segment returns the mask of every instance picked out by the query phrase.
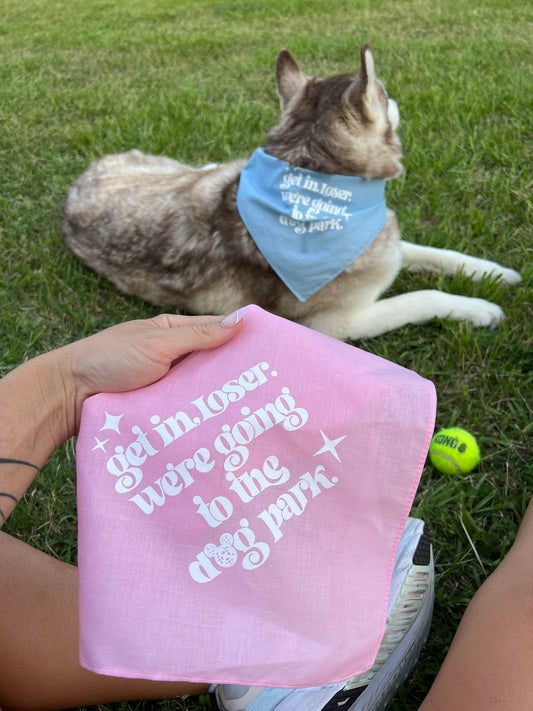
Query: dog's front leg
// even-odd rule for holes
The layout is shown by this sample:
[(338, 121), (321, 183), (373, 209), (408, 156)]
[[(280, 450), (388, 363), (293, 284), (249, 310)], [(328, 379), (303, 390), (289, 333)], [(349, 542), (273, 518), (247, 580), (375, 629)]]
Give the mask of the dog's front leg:
[(354, 340), (374, 337), (409, 324), (421, 325), (435, 319), (467, 321), (478, 327), (494, 327), (505, 317), (502, 309), (497, 305), (482, 299), (454, 295), (434, 290), (420, 290), (377, 301), (365, 309), (352, 313), (349, 318), (345, 318), (346, 332), (343, 336), (332, 334), (338, 337), (349, 338)]
[(502, 282), (508, 284), (517, 284), (521, 279), (520, 275), (515, 271), (488, 260), (473, 257), (456, 251), (423, 246), (401, 241), (402, 266), (413, 272), (425, 270), (450, 275), (454, 275), (461, 271), (467, 276), (471, 276), (476, 281), (481, 280), (484, 276), (499, 277)]

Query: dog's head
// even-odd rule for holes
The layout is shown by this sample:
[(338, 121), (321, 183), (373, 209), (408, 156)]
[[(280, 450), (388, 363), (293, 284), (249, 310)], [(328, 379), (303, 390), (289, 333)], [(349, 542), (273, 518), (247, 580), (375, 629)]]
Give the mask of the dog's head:
[(269, 133), (265, 147), (268, 153), (295, 166), (332, 174), (344, 174), (372, 178), (391, 179), (401, 172), (401, 145), (396, 133), (399, 122), (399, 113), (396, 103), (389, 98), (383, 85), (376, 75), (373, 56), (369, 46), (365, 44), (361, 49), (361, 66), (358, 74), (345, 74), (322, 79), (305, 75), (289, 51), (285, 49), (280, 52), (276, 66), (276, 82), (282, 113), (280, 123)]

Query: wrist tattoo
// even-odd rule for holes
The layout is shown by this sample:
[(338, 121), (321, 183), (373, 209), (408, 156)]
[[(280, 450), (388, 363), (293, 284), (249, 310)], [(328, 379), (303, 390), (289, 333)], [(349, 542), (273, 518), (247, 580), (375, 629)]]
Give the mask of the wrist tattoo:
[[(18, 499), (14, 496), (13, 495), (6, 492), (0, 492), (0, 497), (5, 497), (10, 499), (15, 502), (15, 505), (18, 504)], [(2, 521), (6, 521), (6, 517), (4, 513), (0, 507), (0, 517), (4, 520)]]
[(35, 469), (39, 472), (40, 468), (36, 465), (26, 461), (22, 460), (7, 458), (0, 458), (0, 464), (15, 464), (27, 466), (31, 467)]

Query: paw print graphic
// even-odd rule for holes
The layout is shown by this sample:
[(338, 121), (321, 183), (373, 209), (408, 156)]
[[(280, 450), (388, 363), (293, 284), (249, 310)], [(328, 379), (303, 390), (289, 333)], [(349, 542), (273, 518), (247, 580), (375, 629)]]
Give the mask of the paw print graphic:
[(233, 535), (226, 533), (220, 537), (220, 546), (218, 547), (212, 543), (208, 544), (204, 547), (204, 551), (207, 556), (214, 559), (217, 564), (218, 565), (223, 568), (228, 568), (232, 566), (236, 563), (238, 556), (237, 550), (233, 547)]

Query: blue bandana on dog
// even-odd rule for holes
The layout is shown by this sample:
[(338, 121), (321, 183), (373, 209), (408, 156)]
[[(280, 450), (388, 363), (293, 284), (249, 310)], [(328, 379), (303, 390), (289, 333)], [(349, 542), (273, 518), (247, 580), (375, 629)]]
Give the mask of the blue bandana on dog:
[(262, 149), (257, 149), (242, 172), (237, 195), (237, 205), (241, 218), (256, 244), (276, 273), (302, 303), (337, 276), (365, 250), (382, 229), (386, 220), (384, 193), (385, 181), (378, 179), (371, 180), (343, 175), (332, 175), (294, 167), (269, 155)]

